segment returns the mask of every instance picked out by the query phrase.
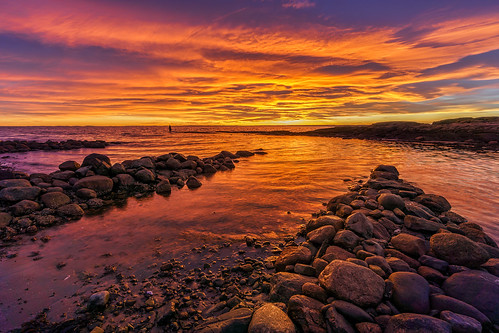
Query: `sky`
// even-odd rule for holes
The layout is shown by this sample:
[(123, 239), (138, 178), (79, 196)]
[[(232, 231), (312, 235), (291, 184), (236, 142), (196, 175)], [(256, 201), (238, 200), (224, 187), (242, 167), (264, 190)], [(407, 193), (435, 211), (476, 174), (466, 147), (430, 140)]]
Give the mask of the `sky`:
[(0, 3), (0, 125), (303, 125), (358, 124), (400, 120), (425, 122), (458, 117), (499, 116), (499, 2), (495, 0), (442, 0), (436, 1), (400, 0), (133, 0), (5, 0)]

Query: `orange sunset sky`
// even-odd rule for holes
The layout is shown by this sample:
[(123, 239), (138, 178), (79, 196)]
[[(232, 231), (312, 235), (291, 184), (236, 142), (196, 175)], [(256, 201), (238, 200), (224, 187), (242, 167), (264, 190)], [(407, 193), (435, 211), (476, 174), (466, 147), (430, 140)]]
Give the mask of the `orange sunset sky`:
[(291, 0), (212, 0), (208, 1), (62, 0), (32, 1), (0, 1), (0, 125), (201, 125), (356, 124), (392, 120), (429, 121), (466, 116), (499, 116), (499, 3), (495, 1), (403, 1), (343, 0), (339, 1)]

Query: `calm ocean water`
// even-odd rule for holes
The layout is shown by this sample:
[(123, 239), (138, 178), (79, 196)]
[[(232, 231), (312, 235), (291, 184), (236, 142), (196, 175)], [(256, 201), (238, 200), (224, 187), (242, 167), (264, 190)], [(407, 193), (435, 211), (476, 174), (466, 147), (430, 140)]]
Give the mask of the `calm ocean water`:
[[(66, 275), (56, 270), (46, 271), (44, 267), (54, 267), (57, 262), (65, 261), (74, 273), (92, 267), (96, 256), (111, 250), (118, 265), (131, 265), (134, 273), (140, 275), (155, 253), (162, 253), (165, 258), (172, 257), (202, 244), (242, 239), (246, 234), (254, 234), (262, 238), (280, 238), (286, 234), (295, 234), (300, 224), (332, 197), (346, 191), (347, 179), (353, 180), (368, 176), (372, 168), (379, 164), (395, 164), (404, 179), (416, 183), (428, 193), (444, 195), (452, 205), (454, 211), (483, 226), (495, 240), (499, 242), (499, 157), (499, 153), (482, 153), (425, 146), (416, 147), (402, 144), (314, 137), (261, 135), (229, 132), (236, 130), (262, 130), (262, 127), (175, 127), (172, 134), (164, 127), (0, 127), (0, 139), (53, 140), (80, 139), (118, 141), (123, 143), (103, 149), (87, 149), (51, 152), (40, 151), (12, 154), (0, 159), (0, 163), (31, 172), (49, 172), (57, 170), (57, 165), (66, 160), (80, 161), (90, 152), (106, 153), (113, 162), (150, 155), (158, 155), (172, 151), (207, 157), (224, 150), (234, 151), (264, 148), (269, 154), (242, 159), (233, 171), (216, 174), (208, 179), (202, 179), (203, 187), (193, 191), (186, 188), (173, 191), (170, 197), (152, 196), (140, 199), (130, 198), (125, 206), (112, 208), (97, 216), (87, 216), (76, 222), (43, 231), (38, 236), (49, 235), (54, 238), (41, 249), (46, 259), (34, 262), (26, 256), (39, 248), (28, 241), (14, 248), (19, 254), (15, 262), (4, 259), (0, 260), (0, 271), (7, 272), (0, 280), (0, 298), (8, 300), (19, 295), (18, 281), (28, 281), (32, 297), (45, 301), (56, 284), (59, 295), (74, 293), (75, 273), (65, 280)], [(3, 312), (8, 314), (15, 310), (28, 317), (36, 312), (36, 302), (21, 309), (15, 307)], [(283, 130), (302, 131), (318, 127), (291, 127), (263, 127), (263, 130)]]

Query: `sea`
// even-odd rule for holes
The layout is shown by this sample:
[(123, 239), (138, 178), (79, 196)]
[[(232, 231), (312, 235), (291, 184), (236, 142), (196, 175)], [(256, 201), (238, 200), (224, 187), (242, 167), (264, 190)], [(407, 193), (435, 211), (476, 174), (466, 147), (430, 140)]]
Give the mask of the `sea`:
[[(281, 239), (287, 235), (292, 235), (333, 197), (347, 191), (347, 186), (366, 180), (373, 168), (380, 164), (395, 165), (400, 173), (400, 177), (420, 187), (427, 193), (442, 195), (451, 203), (453, 211), (482, 226), (489, 235), (499, 243), (499, 152), (479, 152), (443, 146), (294, 135), (280, 135), (269, 133), (273, 131), (304, 132), (325, 126), (267, 126), (251, 127), (229, 126), (174, 126), (171, 134), (165, 126), (109, 127), (80, 126), (75, 127), (0, 127), (0, 140), (104, 140), (113, 144), (103, 149), (85, 149), (62, 151), (36, 151), (0, 155), (0, 165), (31, 173), (55, 171), (60, 163), (69, 160), (81, 162), (86, 155), (95, 152), (105, 154), (114, 162), (175, 152), (202, 157), (212, 156), (223, 150), (231, 151), (263, 149), (268, 154), (239, 159), (235, 169), (201, 178), (202, 186), (196, 190), (174, 189), (169, 197), (152, 195), (141, 198), (130, 197), (125, 204), (114, 206), (99, 214), (84, 216), (81, 220), (41, 231), (38, 236), (48, 235), (52, 239), (42, 247), (27, 239), (7, 250), (18, 254), (15, 259), (0, 258), (0, 326), (15, 325), (6, 318), (15, 314), (15, 318), (31, 318), (55, 289), (60, 296), (73, 293), (77, 273), (91, 266), (97, 255), (110, 252), (120, 265), (127, 264), (137, 276), (149, 266), (155, 253), (161, 253), (165, 258), (177, 256), (201, 245), (243, 241), (246, 234), (262, 239)], [(47, 270), (62, 261), (68, 264), (69, 271)], [(29, 254), (38, 250), (47, 259), (33, 261)], [(30, 304), (18, 305), (17, 297), (30, 297)], [(28, 286), (28, 291), (21, 292), (20, 284)], [(53, 307), (61, 298), (54, 298)]]

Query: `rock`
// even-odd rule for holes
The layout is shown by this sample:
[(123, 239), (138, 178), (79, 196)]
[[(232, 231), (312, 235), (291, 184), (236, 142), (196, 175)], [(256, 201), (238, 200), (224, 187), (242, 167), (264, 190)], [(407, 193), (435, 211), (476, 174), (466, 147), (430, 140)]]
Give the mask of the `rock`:
[(36, 202), (31, 200), (23, 200), (10, 207), (11, 211), (14, 216), (18, 216), (27, 215), (32, 213), (41, 209), (40, 205)]
[(440, 284), (447, 278), (441, 273), (437, 270), (427, 266), (420, 266), (417, 271), (419, 275), (420, 275), (430, 282), (434, 282)]
[(430, 291), (428, 282), (421, 276), (415, 273), (407, 272), (395, 272), (389, 276), (389, 280), (393, 283), (393, 289), (392, 300), (395, 306), (402, 312), (410, 312), (414, 313), (427, 314), (430, 309), (430, 303), (429, 299)]
[(451, 206), (449, 202), (443, 197), (438, 195), (432, 194), (422, 194), (415, 198), (414, 201), (423, 205), (427, 207), (432, 211), (438, 214), (440, 214), (450, 210)]
[(308, 233), (314, 230), (328, 225), (334, 227), (336, 231), (338, 231), (343, 228), (344, 224), (344, 220), (341, 218), (337, 216), (331, 215), (326, 215), (316, 218), (318, 219), (313, 219), (309, 221), (306, 225), (306, 232)]
[(8, 224), (12, 221), (12, 217), (9, 213), (1, 212), (0, 213), (0, 228), (4, 228), (4, 227), (8, 226)]
[(326, 303), (327, 297), (327, 293), (325, 289), (314, 283), (304, 283), (302, 287), (302, 293), (306, 296), (311, 297), (323, 303)]
[(66, 194), (59, 192), (51, 192), (44, 194), (41, 196), (41, 200), (44, 205), (49, 208), (54, 209), (55, 209), (66, 204), (70, 203), (70, 199)]
[(248, 330), (248, 333), (295, 333), (296, 331), (294, 324), (284, 311), (283, 311), (278, 307), (271, 303), (265, 303), (264, 305), (254, 311)]
[(355, 258), (354, 254), (337, 246), (329, 246), (326, 250), (325, 254), (321, 257), (328, 262), (330, 262), (334, 260), (346, 260), (349, 258)]
[(297, 274), (285, 272), (280, 272), (273, 275), (271, 281), (272, 286), (270, 293), (270, 300), (273, 302), (282, 302), (287, 303), (290, 297), (301, 293), (302, 287), (305, 283), (317, 283), (317, 278), (305, 276)]
[(499, 259), (497, 258), (491, 258), (485, 263), (480, 266), (485, 269), (491, 274), (499, 277)]
[(451, 211), (448, 211), (443, 213), (439, 216), (442, 218), (442, 217), (446, 217), (449, 221), (453, 223), (458, 224), (466, 223), (467, 221), (467, 219), (456, 213)]
[(300, 331), (304, 333), (321, 332), (326, 333), (326, 324), (321, 313), (321, 309), (324, 305), (324, 304), (312, 298), (302, 295), (294, 295), (289, 299), (287, 312), (292, 321), (297, 325)]
[(353, 213), (346, 219), (345, 224), (345, 229), (353, 231), (360, 236), (367, 239), (372, 237), (373, 231), (373, 225), (363, 213)]
[(196, 169), (197, 165), (197, 163), (195, 161), (191, 160), (187, 160), (183, 162), (182, 161), (180, 168), (183, 169), (192, 169), (192, 170)]
[(452, 329), (452, 333), (482, 333), (482, 325), (475, 319), (465, 315), (459, 314), (454, 313), (449, 311), (442, 311), (440, 314), (440, 319), (444, 320), (450, 324)]
[(404, 233), (399, 234), (399, 235), (392, 237), (391, 242), (394, 248), (407, 254), (412, 256), (419, 257), (425, 254), (427, 250), (426, 242), (422, 239), (418, 237)]
[(32, 187), (31, 182), (25, 179), (3, 179), (5, 180), (0, 180), (0, 189), (11, 187)]
[(336, 212), (336, 210), (339, 204), (343, 204), (348, 205), (352, 202), (351, 201), (355, 200), (359, 194), (356, 192), (348, 192), (350, 193), (343, 194), (335, 197), (330, 200), (327, 205), (327, 210), (330, 211)]
[(440, 229), (446, 227), (443, 224), (422, 218), (411, 215), (406, 215), (404, 219), (404, 225), (408, 228), (412, 230), (420, 231), (431, 232), (433, 233), (438, 231)]
[(127, 169), (137, 169), (141, 168), (154, 169), (154, 164), (150, 157), (143, 157), (142, 158), (129, 161), (125, 161), (123, 162), (123, 166)]
[(409, 313), (403, 313), (391, 317), (386, 328), (384, 332), (387, 333), (425, 332), (440, 333), (452, 333), (451, 325), (445, 321), (432, 317), (425, 315)]
[(312, 266), (315, 268), (317, 276), (325, 267), (326, 267), (329, 262), (321, 258), (317, 258), (313, 260)]
[(332, 242), (333, 239), (336, 233), (336, 231), (334, 227), (330, 225), (326, 225), (326, 226), (321, 227), (312, 231), (307, 234), (307, 238), (313, 243), (319, 245), (320, 245), (325, 241)]
[(76, 218), (81, 218), (84, 214), (84, 212), (82, 208), (78, 205), (74, 203), (71, 203), (57, 208), (57, 214), (64, 217), (73, 218), (78, 219)]
[(110, 297), (110, 293), (107, 291), (102, 291), (94, 293), (90, 297), (88, 303), (88, 310), (92, 311), (95, 310), (103, 310), (106, 306), (108, 302)]
[(343, 218), (348, 216), (353, 212), (353, 208), (351, 206), (339, 203), (336, 210), (336, 215)]
[(344, 301), (340, 300), (336, 300), (330, 304), (341, 314), (351, 321), (355, 323), (362, 322), (373, 322), (373, 318), (366, 311), (359, 307), (351, 303)]
[(80, 164), (78, 162), (74, 161), (68, 161), (64, 162), (59, 165), (59, 169), (62, 171), (75, 171), (80, 168)]
[(242, 151), (237, 151), (236, 154), (238, 157), (250, 157), (255, 155), (255, 153), (249, 151), (241, 150)]
[(367, 258), (366, 257), (365, 262), (369, 265), (375, 265), (381, 268), (388, 277), (391, 273), (392, 275), (392, 270), (389, 264), (384, 257), (380, 256), (372, 256)]
[(393, 272), (397, 272), (402, 271), (409, 272), (413, 269), (403, 260), (395, 257), (390, 257), (386, 259), (386, 260)]
[(471, 317), (483, 324), (491, 323), (488, 317), (471, 305), (452, 297), (440, 294), (430, 296), (431, 309), (439, 311), (449, 310), (455, 313), (466, 315)]
[(366, 240), (362, 242), (362, 246), (365, 251), (373, 253), (380, 256), (384, 256), (384, 248), (377, 242), (371, 239), (372, 240)]
[(309, 276), (315, 276), (316, 274), (315, 268), (313, 267), (314, 266), (297, 263), (294, 267), (294, 272), (298, 274)]
[(35, 200), (41, 192), (41, 187), (32, 186), (28, 187), (24, 186), (20, 187), (21, 186), (13, 186), (9, 187), (6, 187), (0, 190), (0, 200), (12, 202), (17, 202), (23, 200)]
[(396, 167), (391, 165), (379, 165), (372, 171), (379, 172), (385, 172), (393, 174), (397, 176), (399, 176), (399, 173)]
[(491, 258), (499, 258), (499, 248), (493, 247), (489, 245), (481, 243), (479, 243), (477, 244), (485, 250), (486, 250), (490, 257)]
[(350, 323), (337, 311), (335, 307), (331, 306), (326, 311), (325, 316), (329, 332), (348, 333), (355, 333), (355, 331)]
[(191, 176), (187, 179), (186, 184), (189, 189), (192, 189), (199, 188), (202, 184), (196, 177), (192, 176)]
[(398, 258), (404, 261), (412, 268), (417, 269), (420, 265), (420, 263), (416, 260), (395, 249), (387, 249), (389, 248), (385, 249), (385, 254), (388, 256)]
[(92, 176), (83, 178), (76, 182), (73, 187), (76, 190), (83, 188), (93, 189), (98, 195), (106, 194), (111, 192), (114, 184), (112, 179), (108, 177), (100, 175), (95, 175), (97, 176)]
[(319, 276), (319, 281), (322, 287), (329, 291), (337, 298), (351, 302), (359, 306), (368, 306), (378, 304), (382, 299), (385, 286), (384, 280), (371, 270), (367, 268), (349, 262), (338, 260), (334, 260), (323, 270)]
[(174, 158), (169, 158), (165, 163), (166, 168), (172, 170), (177, 170), (181, 168), (181, 162), (178, 160)]
[(499, 324), (499, 279), (493, 275), (486, 272), (475, 270), (462, 271), (451, 276), (443, 283), (442, 287), (446, 294), (452, 297), (456, 298), (473, 306), (485, 315), (495, 324)]
[(146, 183), (150, 183), (154, 182), (156, 177), (154, 173), (151, 170), (147, 169), (142, 169), (138, 171), (137, 171), (134, 176), (139, 182)]
[(338, 245), (347, 249), (352, 249), (357, 245), (360, 240), (359, 236), (358, 236), (353, 232), (349, 230), (340, 230), (335, 236), (333, 240), (334, 244)]
[(380, 239), (385, 241), (389, 241), (391, 237), (390, 233), (389, 232), (386, 228), (385, 226), (378, 222), (372, 222), (373, 226), (373, 237), (377, 239)]
[(430, 267), (439, 271), (444, 274), (447, 270), (449, 265), (446, 261), (435, 258), (427, 255), (422, 255), (424, 256), (419, 257), (418, 261), (423, 265)]
[(126, 173), (126, 170), (124, 166), (120, 163), (115, 163), (110, 169), (111, 175), (115, 175), (124, 174)]
[(393, 210), (397, 208), (402, 210), (405, 208), (405, 204), (403, 200), (400, 196), (394, 194), (384, 193), (378, 197), (378, 203), (382, 205), (385, 209)]
[(169, 195), (171, 192), (171, 186), (168, 180), (163, 180), (159, 182), (156, 187), (156, 193), (160, 194), (161, 195)]
[(435, 217), (435, 213), (425, 206), (413, 201), (406, 201), (405, 204), (405, 208), (408, 214), (408, 215), (412, 215), (423, 218), (428, 219), (432, 219), (430, 218)]
[(97, 197), (97, 193), (93, 190), (85, 188), (80, 188), (82, 189), (77, 190), (75, 194), (80, 198), (86, 200), (90, 199), (95, 198)]
[(238, 308), (232, 310), (228, 312), (212, 318), (207, 319), (206, 321), (199, 326), (194, 328), (194, 332), (205, 333), (223, 332), (240, 333), (246, 333), (251, 320), (251, 317), (253, 313), (251, 309), (247, 308)]
[(203, 173), (209, 174), (213, 174), (217, 172), (217, 170), (213, 165), (209, 164), (205, 164), (203, 168)]
[(381, 327), (377, 324), (375, 323), (364, 322), (360, 323), (356, 323), (355, 327), (359, 333), (382, 333), (382, 331)]
[(431, 251), (435, 254), (437, 258), (447, 261), (449, 264), (466, 266), (471, 268), (478, 267), (489, 259), (488, 253), (476, 243), (464, 236), (458, 234), (448, 233), (439, 233), (432, 236), (430, 240), (430, 245)]
[(283, 271), (287, 265), (294, 265), (298, 263), (309, 264), (312, 259), (312, 253), (309, 248), (302, 246), (289, 246), (285, 248), (276, 261), (275, 265), (276, 271)]
[(102, 162), (104, 162), (110, 165), (111, 165), (111, 162), (109, 158), (105, 155), (96, 153), (92, 153), (92, 154), (86, 156), (83, 161), (81, 165), (83, 167), (88, 166), (92, 166), (100, 164)]
[(119, 174), (114, 178), (118, 180), (117, 183), (119, 188), (122, 189), (128, 189), (131, 187), (136, 185), (135, 179), (129, 174)]

